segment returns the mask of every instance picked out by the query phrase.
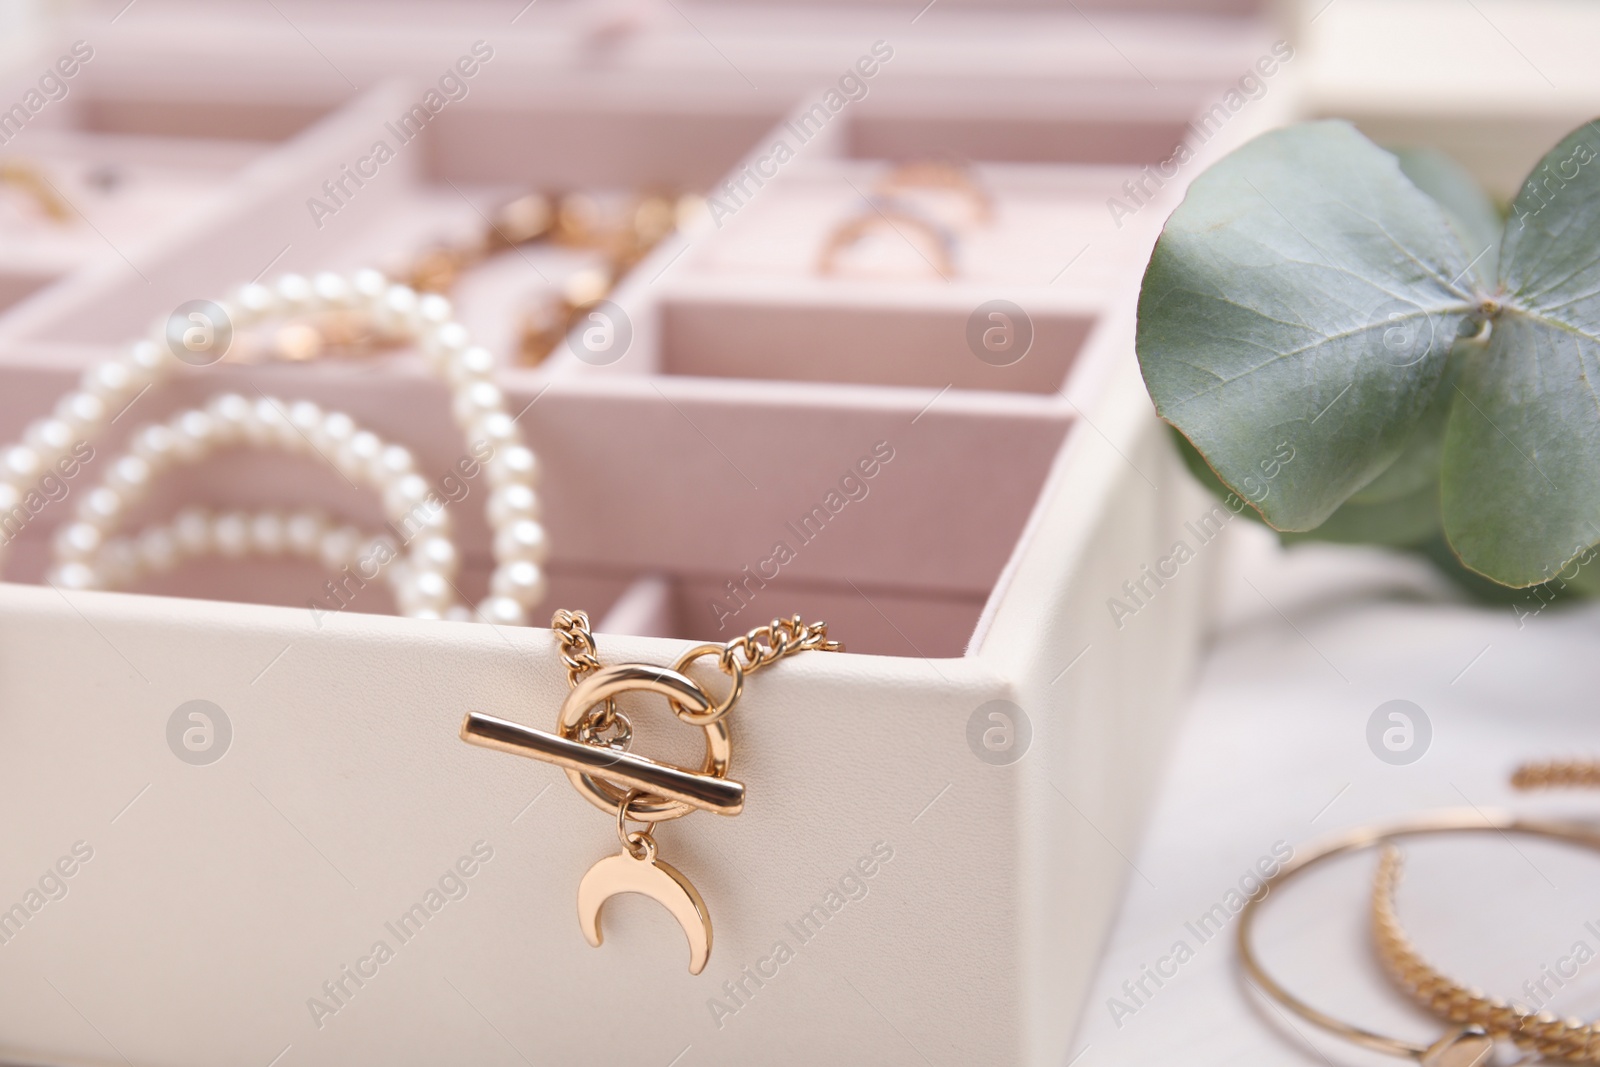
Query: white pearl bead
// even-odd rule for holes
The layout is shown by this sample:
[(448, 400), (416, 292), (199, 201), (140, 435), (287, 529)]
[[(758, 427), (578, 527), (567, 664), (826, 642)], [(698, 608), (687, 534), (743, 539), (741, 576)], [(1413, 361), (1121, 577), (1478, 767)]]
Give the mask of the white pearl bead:
[(413, 606), (413, 610), (430, 610), (441, 613), (448, 608), (454, 600), (454, 590), (445, 577), (437, 571), (427, 570), (417, 570), (413, 568), (410, 578), (408, 600)]
[(246, 554), (250, 548), (251, 536), (249, 519), (243, 513), (231, 512), (216, 517), (213, 521), (212, 536), (216, 550), (223, 555), (232, 558), (237, 558)]
[(527, 624), (527, 615), (522, 605), (509, 597), (492, 596), (479, 603), (477, 610), (478, 617), (484, 621), (498, 625), (520, 626)]
[(428, 498), (431, 490), (426, 480), (414, 473), (401, 476), (388, 484), (383, 493), (385, 512), (397, 522), (401, 517), (409, 515)]
[(251, 283), (240, 287), (236, 292), (231, 302), (236, 309), (237, 326), (249, 326), (268, 318), (277, 310), (277, 296), (269, 287), (256, 283)]
[(503, 411), (503, 395), (499, 387), (486, 380), (478, 380), (465, 387), (455, 397), (452, 405), (454, 416), (458, 424), (464, 427), (470, 426), (482, 416)]
[(548, 583), (544, 572), (536, 563), (526, 560), (500, 564), (491, 575), (490, 590), (493, 595), (513, 599), (525, 607), (530, 607), (542, 599), (547, 591)]
[(485, 347), (473, 345), (462, 350), (446, 367), (446, 373), (449, 384), (458, 389), (476, 380), (489, 378), (495, 371), (497, 364), (495, 356)]
[(135, 391), (132, 387), (132, 377), (127, 367), (119, 362), (104, 362), (85, 372), (81, 382), (81, 390), (96, 397), (109, 409), (120, 410), (130, 393)]
[(212, 535), (212, 519), (210, 514), (202, 508), (186, 508), (175, 516), (172, 525), (175, 542), (183, 553), (190, 556), (199, 556), (210, 552), (214, 546)]
[[(307, 434), (317, 449), (325, 453), (335, 453), (356, 433), (356, 426), (353, 419), (345, 412), (328, 412), (321, 419)], [(291, 412), (291, 419), (295, 418)]]
[(174, 433), (174, 455), (183, 462), (194, 462), (202, 458), (216, 445), (218, 438), (216, 422), (208, 413), (198, 410), (190, 410), (183, 413), (170, 425)]
[(56, 417), (71, 426), (76, 437), (85, 438), (96, 434), (107, 416), (107, 409), (104, 401), (92, 393), (81, 391), (74, 391), (63, 397), (57, 404), (54, 410)]
[(0, 471), (7, 479), (27, 484), (38, 478), (42, 472), (41, 458), (35, 450), (25, 445), (14, 445), (7, 449), (0, 461)]
[(485, 414), (476, 420), (467, 431), (469, 446), (476, 447), (480, 442), (489, 444), (495, 450), (517, 443), (517, 432), (514, 420), (505, 411), (496, 411)]
[(123, 361), (129, 372), (130, 388), (141, 389), (159, 380), (168, 368), (167, 360), (171, 358), (169, 353), (153, 341), (145, 340), (132, 344)]
[(323, 535), (319, 549), (319, 558), (326, 570), (339, 571), (350, 565), (360, 545), (360, 533), (350, 526), (343, 526), (328, 531)]
[(424, 334), (421, 344), (424, 353), (433, 358), (439, 367), (444, 368), (449, 367), (470, 345), (470, 335), (464, 326), (457, 322), (449, 321)]
[(137, 455), (128, 454), (117, 459), (111, 468), (106, 478), (106, 486), (118, 491), (130, 502), (140, 499), (149, 488), (153, 479), (153, 472), (151, 466)]
[(51, 570), (47, 580), (52, 584), (64, 589), (79, 590), (98, 588), (99, 583), (97, 574), (90, 566), (82, 562), (74, 561), (61, 564)]
[(368, 268), (356, 270), (351, 280), (353, 292), (370, 306), (380, 301), (389, 283), (381, 272)]
[(65, 561), (87, 561), (93, 558), (103, 544), (103, 534), (99, 528), (88, 522), (77, 521), (69, 523), (59, 530), (54, 539), (56, 558)]
[(499, 450), (488, 463), (488, 472), (491, 482), (498, 487), (516, 483), (533, 484), (538, 480), (539, 474), (536, 457), (532, 451), (522, 445), (513, 445)]
[(453, 523), (448, 508), (441, 506), (434, 507), (426, 501), (421, 505), (413, 508), (401, 518), (392, 519), (408, 540), (427, 535), (435, 535), (448, 538), (452, 535)]
[(163, 571), (172, 569), (179, 562), (179, 550), (175, 539), (170, 531), (162, 527), (153, 527), (145, 531), (139, 538), (138, 549), (139, 555), (145, 566), (154, 571)]
[(318, 405), (308, 400), (299, 400), (290, 405), (288, 412), (289, 420), (297, 430), (309, 437), (315, 435), (323, 425), (324, 413)]
[(324, 271), (317, 274), (311, 282), (315, 301), (320, 306), (331, 308), (346, 308), (353, 302), (354, 294), (348, 281), (337, 273)]
[(154, 469), (165, 467), (174, 460), (179, 446), (176, 433), (169, 426), (162, 424), (152, 424), (146, 426), (135, 435), (131, 447), (132, 454), (142, 459)]
[(253, 420), (253, 408), (249, 400), (237, 393), (214, 396), (206, 405), (206, 410), (213, 418), (218, 439), (231, 443), (247, 439), (248, 426)]
[[(23, 498), (22, 491), (15, 485), (8, 481), (0, 480), (0, 520), (6, 519), (6, 515), (19, 505)], [(0, 539), (0, 550), (5, 547), (4, 539)]]
[(392, 332), (414, 333), (420, 325), (417, 315), (418, 298), (416, 292), (407, 286), (396, 284), (389, 286), (376, 310), (375, 316), (381, 327)]
[(537, 519), (541, 511), (537, 494), (530, 486), (522, 483), (513, 483), (496, 488), (492, 492), (488, 506), (488, 515), (491, 525), (498, 529), (521, 518)]
[(374, 475), (381, 480), (398, 478), (414, 472), (415, 465), (412, 453), (403, 446), (392, 444), (384, 448), (375, 467)]
[(538, 521), (522, 518), (499, 530), (495, 535), (494, 546), (495, 558), (503, 564), (511, 561), (524, 560), (542, 564), (548, 556), (548, 544), (545, 529)]
[(340, 447), (335, 457), (336, 464), (345, 475), (354, 480), (368, 478), (374, 462), (380, 454), (382, 446), (380, 439), (373, 433), (363, 430), (355, 434)]
[(251, 522), (251, 537), (256, 550), (266, 555), (279, 555), (285, 550), (287, 539), (284, 519), (274, 512), (263, 512), (256, 515)]
[(472, 609), (460, 604), (454, 604), (444, 614), (445, 620), (456, 622), (474, 622), (474, 615)]
[(434, 293), (421, 294), (417, 301), (417, 317), (420, 329), (441, 326), (451, 320), (453, 313), (450, 301), (441, 295)]
[(316, 556), (326, 525), (321, 515), (310, 510), (291, 515), (285, 525), (285, 535), (286, 543), (290, 550), (297, 555), (308, 557)]
[(280, 277), (274, 286), (280, 303), (280, 311), (285, 314), (292, 315), (306, 311), (312, 299), (312, 289), (309, 281), (302, 275), (290, 273)]
[(81, 520), (94, 525), (103, 530), (111, 530), (121, 519), (125, 510), (124, 500), (119, 492), (106, 486), (98, 486), (90, 491), (82, 500), (78, 509), (78, 515)]
[(281, 402), (269, 397), (258, 397), (252, 405), (250, 417), (244, 425), (244, 434), (248, 443), (261, 449), (276, 444), (291, 448), (304, 445), (304, 440), (289, 423)]
[(426, 567), (453, 578), (459, 571), (461, 561), (459, 552), (454, 542), (447, 538), (429, 535), (413, 543), (411, 554), (419, 567)]
[(74, 443), (74, 435), (72, 427), (62, 420), (55, 418), (46, 418), (31, 423), (25, 431), (24, 442), (43, 458), (47, 457), (50, 462), (65, 455)]

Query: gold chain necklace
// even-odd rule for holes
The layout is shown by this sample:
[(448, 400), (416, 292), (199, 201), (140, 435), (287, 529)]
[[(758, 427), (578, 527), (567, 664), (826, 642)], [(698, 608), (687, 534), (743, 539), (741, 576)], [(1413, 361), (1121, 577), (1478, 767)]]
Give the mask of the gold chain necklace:
[[(459, 735), (466, 742), (562, 766), (579, 794), (614, 815), (622, 852), (596, 862), (580, 881), (578, 896), (580, 929), (593, 947), (602, 944), (598, 913), (607, 899), (624, 891), (644, 894), (662, 904), (678, 921), (690, 943), (690, 973), (701, 974), (709, 958), (713, 934), (709, 913), (698, 891), (680, 871), (658, 858), (653, 825), (701, 809), (732, 817), (743, 810), (745, 786), (728, 778), (733, 748), (726, 717), (742, 695), (745, 676), (802, 651), (842, 651), (842, 645), (828, 639), (826, 622), (805, 623), (799, 615), (770, 622), (724, 644), (699, 644), (684, 652), (671, 668), (633, 662), (605, 668), (599, 657), (587, 614), (561, 609), (552, 620), (571, 689), (559, 712), (555, 734), (476, 712), (467, 713)], [(638, 690), (663, 696), (679, 719), (705, 731), (707, 752), (698, 772), (629, 753), (633, 726), (615, 704), (618, 695)], [(710, 655), (732, 682), (728, 693), (719, 702), (685, 672), (695, 661)], [(646, 824), (643, 830), (627, 830), (629, 820)]]

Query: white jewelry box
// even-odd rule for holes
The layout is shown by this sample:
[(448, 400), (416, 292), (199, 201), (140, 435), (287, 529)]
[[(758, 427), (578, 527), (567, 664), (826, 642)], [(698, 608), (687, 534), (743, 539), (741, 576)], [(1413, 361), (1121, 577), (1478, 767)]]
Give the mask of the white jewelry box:
[[(869, 151), (915, 154), (977, 137), (1038, 156), (1037, 132), (1102, 106), (1114, 82), (1136, 79), (1083, 25), (1040, 19), (1068, 55), (1101, 55), (1077, 80), (1044, 73), (1056, 54), (1025, 58), (939, 36), (899, 51), (904, 88), (867, 97), (726, 229), (709, 225), (655, 251), (613, 296), (635, 328), (628, 354), (603, 368), (568, 353), (502, 378), (541, 461), (554, 555), (549, 605), (601, 611), (603, 660), (670, 663), (689, 637), (723, 639), (781, 612), (826, 617), (850, 653), (800, 656), (753, 679), (737, 714), (734, 775), (751, 789), (744, 815), (664, 826), (662, 850), (706, 895), (718, 936), (705, 976), (684, 974), (682, 938), (658, 909), (626, 896), (608, 905), (604, 948), (583, 944), (572, 905), (579, 875), (614, 846), (610, 821), (569, 792), (554, 770), (462, 745), (455, 731), (469, 709), (549, 728), (567, 687), (550, 633), (388, 618), (376, 588), (351, 611), (311, 611), (320, 577), (290, 564), (193, 568), (144, 597), (0, 585), (0, 790), (18, 819), (0, 868), (28, 916), (0, 947), (0, 1053), (28, 1062), (437, 1060), (1058, 1063), (1119, 891), (1205, 617), (1206, 556), (1167, 586), (1144, 576), (1173, 546), (1164, 533), (1214, 507), (1177, 469), (1132, 365), (1132, 300), (1143, 255), (1184, 179), (1290, 108), (1289, 79), (1237, 115), (1120, 228), (1095, 215), (1152, 157), (1152, 127), (1180, 136), (1188, 117), (1271, 45), (1253, 26), (1211, 30), (1202, 56), (1157, 22), (1116, 23), (1193, 89), (1156, 95), (1145, 124), (1100, 128), (1088, 165), (1059, 143), (1049, 172), (979, 166), (1006, 212), (1033, 210), (1044, 233), (1081, 234), (1095, 252), (1022, 290), (1040, 346), (1011, 369), (960, 363), (965, 320), (982, 301), (1019, 292), (1016, 278), (917, 284), (811, 279), (805, 239), (764, 278), (739, 259), (740, 231), (790, 195), (842, 211), (838, 180), (872, 180)], [(708, 183), (762, 151), (874, 37), (822, 44), (733, 103), (716, 55), (684, 59), (685, 32), (649, 33), (578, 90), (539, 65), (591, 26), (510, 33), (467, 97), (327, 218), (307, 207), (474, 39), (441, 45), (439, 29), (365, 40), (333, 19), (267, 40), (200, 19), (205, 63), (175, 71), (167, 9), (48, 116), (123, 131), (247, 129), (276, 143), (185, 219), (26, 298), (0, 317), (0, 431), (10, 441), (90, 364), (174, 305), (267, 270), (345, 268), (398, 254), (528, 183)], [(459, 453), (439, 392), (402, 358), (376, 366), (213, 368), (130, 410), (125, 428), (228, 387), (337, 404), (442, 471)], [(326, 471), (242, 455), (222, 459), (154, 498), (153, 514), (195, 497), (222, 506), (314, 502), (376, 526)], [(168, 721), (197, 698), (224, 710), (232, 738), (218, 762), (195, 767), (169, 750)], [(486, 276), (457, 300), (468, 326), (487, 337), (524, 278)], [(756, 345), (762, 320), (816, 339), (799, 381), (777, 376)], [(688, 760), (700, 741), (639, 702), (637, 752)], [(1022, 709), (1030, 737), (1015, 763), (979, 743), (996, 700)], [(820, 503), (831, 516), (766, 585), (746, 577)], [(54, 510), (24, 530), (10, 576), (37, 579)], [(825, 500), (865, 455), (880, 461), (866, 494), (834, 511)], [(486, 531), (464, 512), (468, 591), (486, 581)], [(1138, 582), (1162, 611), (1119, 621), (1105, 603)], [(692, 137), (694, 168), (654, 173), (655, 145)], [(545, 156), (516, 146), (598, 123), (604, 134)], [(65, 895), (32, 909), (27, 894), (66, 855)], [(750, 14), (749, 54), (770, 54), (784, 21)], [(598, 1004), (640, 1006), (651, 1026), (595, 1024)], [(872, 372), (837, 354), (864, 314)], [(354, 94), (378, 70), (410, 76)], [(960, 122), (947, 117), (963, 83), (972, 90)], [(346, 60), (336, 77), (305, 44)], [(934, 76), (957, 51), (969, 57), (955, 75)], [(1010, 70), (1003, 92), (977, 73)]]

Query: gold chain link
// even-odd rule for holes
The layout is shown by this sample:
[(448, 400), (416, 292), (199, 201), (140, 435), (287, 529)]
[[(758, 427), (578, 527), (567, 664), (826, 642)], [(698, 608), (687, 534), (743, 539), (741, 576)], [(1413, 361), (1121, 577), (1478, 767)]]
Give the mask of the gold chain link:
[[(1455, 1023), (1480, 1026), (1491, 1036), (1510, 1039), (1520, 1048), (1548, 1058), (1577, 1063), (1600, 1064), (1600, 1024), (1560, 1018), (1548, 1011), (1527, 1012), (1498, 997), (1492, 997), (1447, 977), (1424, 960), (1401, 927), (1393, 900), (1403, 866), (1400, 851), (1391, 845), (1384, 850), (1374, 884), (1372, 903), (1373, 932), (1378, 956), (1390, 977), (1423, 1007)], [(1567, 787), (1600, 788), (1600, 761), (1575, 759), (1528, 762), (1517, 767), (1510, 781), (1515, 789), (1526, 790)]]
[(1512, 775), (1511, 784), (1519, 790), (1532, 790), (1563, 787), (1600, 788), (1600, 761), (1575, 759), (1531, 762), (1519, 766)]
[(562, 609), (556, 612), (552, 620), (551, 627), (560, 637), (560, 652), (568, 673), (569, 686), (575, 687), (586, 674), (601, 668), (587, 613), (583, 611), (573, 611)]
[(829, 651), (842, 651), (842, 644), (827, 639), (827, 622), (805, 623), (800, 615), (796, 614), (788, 619), (777, 619), (727, 643), (721, 657), (725, 665), (724, 670), (731, 673), (733, 656), (742, 654), (744, 658), (743, 668), (746, 675), (791, 654), (807, 650)]
[[(733, 674), (737, 666), (748, 674), (787, 656), (804, 651), (843, 651), (842, 644), (828, 639), (826, 622), (807, 623), (797, 614), (787, 619), (776, 619), (726, 643), (720, 651), (719, 664), (725, 673)], [(602, 668), (587, 612), (560, 609), (552, 617), (551, 628), (559, 636), (561, 657), (568, 673), (569, 686), (576, 687), (584, 676)], [(632, 733), (616, 709), (614, 700), (606, 700), (593, 711), (582, 727), (585, 737), (592, 737), (616, 730), (621, 719), (623, 728)], [(731, 707), (731, 698), (728, 706), (721, 709), (717, 718)], [(741, 656), (744, 662), (736, 663), (735, 658)]]

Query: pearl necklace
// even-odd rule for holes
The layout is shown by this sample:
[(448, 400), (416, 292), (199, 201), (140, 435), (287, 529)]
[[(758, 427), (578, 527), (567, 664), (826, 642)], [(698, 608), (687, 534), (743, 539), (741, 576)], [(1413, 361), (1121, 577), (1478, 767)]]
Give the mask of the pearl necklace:
[(389, 534), (365, 534), (350, 525), (335, 526), (324, 514), (313, 509), (286, 514), (270, 511), (255, 513), (234, 512), (215, 514), (201, 507), (189, 507), (178, 513), (169, 524), (152, 524), (136, 536), (109, 536), (85, 561), (96, 576), (95, 589), (118, 589), (134, 583), (141, 575), (166, 573), (187, 560), (212, 555), (235, 559), (251, 555), (300, 558), (316, 563), (334, 573), (349, 571), (364, 583), (384, 575), (397, 599), (405, 595), (404, 568), (398, 563), (399, 551)]
[[(249, 518), (189, 512), (168, 527), (151, 527), (134, 542), (109, 536), (162, 470), (198, 462), (220, 446), (273, 447), (327, 459), (348, 478), (378, 490), (395, 533), (405, 539), (406, 557), (395, 569), (396, 595), (403, 614), (420, 618), (474, 618), (456, 599), (453, 579), (461, 561), (444, 503), (417, 471), (409, 449), (383, 441), (341, 412), (324, 412), (315, 404), (225, 394), (163, 422), (143, 426), (132, 435), (130, 451), (114, 460), (103, 483), (80, 499), (75, 518), (57, 534), (51, 581), (68, 588), (106, 588), (131, 582), (141, 568), (160, 570), (210, 548), (232, 556), (253, 548), (269, 552), (280, 542), (298, 554), (348, 563), (350, 542), (362, 539), (348, 528), (318, 528), (315, 554), (304, 537), (317, 523), (301, 515), (291, 538), (288, 520), (270, 514)], [(245, 285), (220, 309), (233, 328), (247, 328), (264, 320), (336, 310), (363, 311), (386, 333), (415, 342), (431, 366), (453, 389), (452, 413), (486, 472), (490, 488), (485, 510), (495, 538), (491, 595), (478, 606), (476, 617), (496, 624), (523, 625), (546, 589), (543, 565), (549, 551), (534, 487), (539, 470), (491, 378), (496, 362), (490, 351), (472, 344), (464, 326), (452, 320), (449, 301), (390, 282), (375, 270), (351, 275), (284, 276), (273, 286)], [(183, 364), (168, 348), (164, 321), (155, 340), (135, 343), (124, 356), (87, 371), (78, 390), (60, 399), (53, 416), (30, 424), (23, 441), (0, 452), (0, 512), (11, 509), (45, 469), (97, 436), (144, 391), (175, 373)], [(392, 540), (368, 539), (367, 546), (399, 551)]]

